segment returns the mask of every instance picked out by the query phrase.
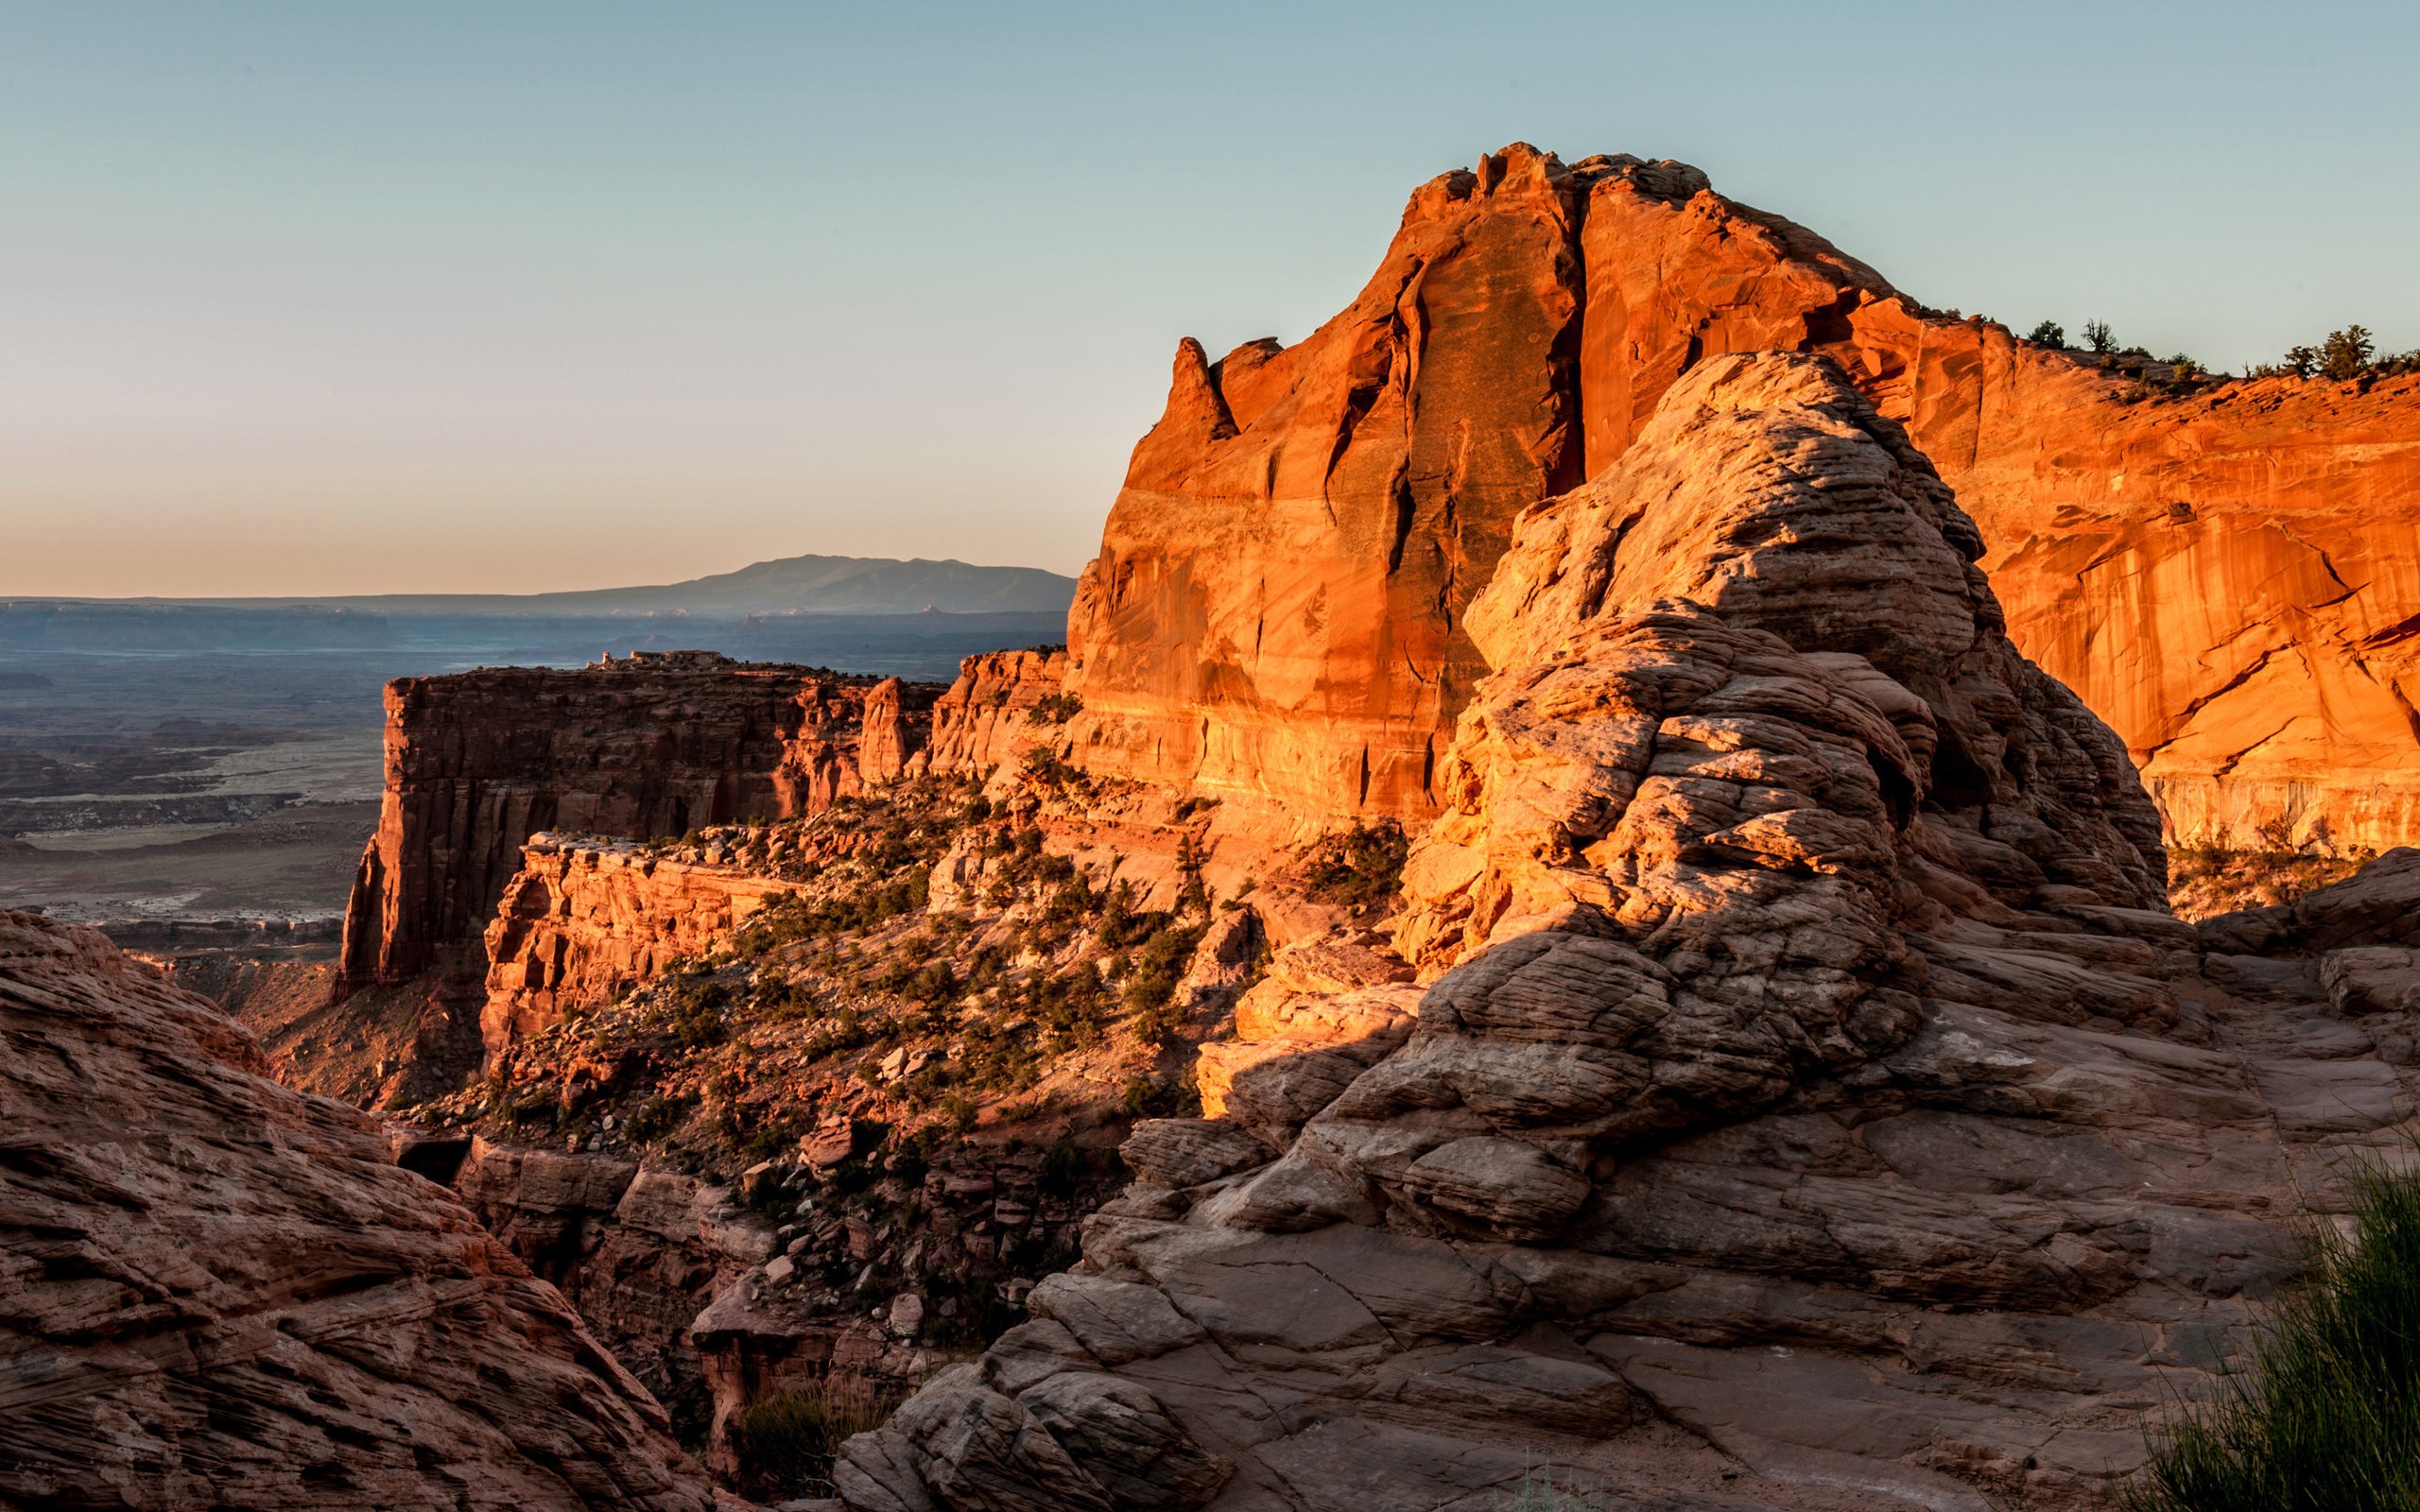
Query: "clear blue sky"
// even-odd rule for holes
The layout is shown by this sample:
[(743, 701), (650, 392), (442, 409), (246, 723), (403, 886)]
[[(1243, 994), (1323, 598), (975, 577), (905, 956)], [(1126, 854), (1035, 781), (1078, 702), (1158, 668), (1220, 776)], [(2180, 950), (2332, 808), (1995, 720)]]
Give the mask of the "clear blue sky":
[(1175, 340), (1296, 339), (1344, 303), (1373, 267), (1413, 185), (1510, 141), (1689, 160), (1727, 193), (1818, 228), (1927, 301), (2010, 320), (2109, 318), (2121, 337), (2233, 367), (2359, 318), (2393, 347), (2420, 346), (2419, 8), (2409, 5), (1586, 5), (709, 4), (0, 0), (0, 594), (545, 590), (672, 578), (807, 551), (1076, 567), (1091, 554), (1131, 444), (1157, 413)]

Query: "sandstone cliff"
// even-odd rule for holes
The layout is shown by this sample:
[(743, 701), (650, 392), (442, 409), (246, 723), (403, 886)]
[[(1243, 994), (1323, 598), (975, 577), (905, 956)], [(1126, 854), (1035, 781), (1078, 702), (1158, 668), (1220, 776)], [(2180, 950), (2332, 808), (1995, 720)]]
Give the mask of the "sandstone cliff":
[(271, 1083), (250, 1036), (198, 998), (173, 988), (95, 934), (0, 912), (0, 1099), (8, 1155), (0, 1173), (0, 1504), (25, 1508), (629, 1507), (708, 1511), (711, 1488), (667, 1436), (663, 1409), (600, 1348), (553, 1288), (536, 1280), (439, 1188), (389, 1163), (383, 1138), (364, 1114)]
[(705, 954), (767, 901), (791, 890), (777, 879), (738, 868), (690, 865), (658, 857), (637, 845), (604, 842), (578, 845), (542, 833), (525, 847), (523, 868), (510, 881), (484, 937), (490, 965), (480, 1025), (486, 1059), (491, 1064), (517, 1040), (581, 1010), (601, 1006), (649, 979), (676, 959)]
[(1062, 698), (1068, 660), (1064, 651), (1001, 651), (964, 660), (959, 678), (933, 706), (931, 740), (925, 763), (933, 772), (985, 774), (1003, 766), (1014, 766), (1036, 743), (1056, 743), (1067, 714), (1045, 700)]
[(1565, 164), (1519, 144), (1418, 189), (1378, 272), (1346, 311), (1294, 346), (1252, 342), (1216, 362), (1185, 342), (1164, 416), (1140, 443), (1070, 617), (1070, 686), (1082, 699), (1077, 759), (1090, 769), (1277, 799), (1305, 813), (1434, 816), (1436, 759), (1483, 665), (1461, 615), (1493, 572), (1518, 510), (1600, 472), (1623, 454), (1668, 385), (1710, 355), (1760, 349), (1827, 352), (1932, 461), (1979, 524), (2016, 644), (2118, 729), (2178, 833), (2222, 840), (2277, 817), (2306, 830), (2324, 814), (2340, 843), (2388, 844), (2411, 834), (2414, 738), (2407, 714), (2410, 500), (2420, 495), (2420, 386), (2402, 378), (2362, 393), (2292, 379), (2228, 386), (2188, 400), (2139, 400), (2140, 386), (2013, 337), (2000, 326), (1931, 314), (1813, 232), (1722, 198), (1686, 165), (1614, 156)]
[[(688, 653), (638, 654), (576, 670), (508, 668), (396, 681), (387, 689), (386, 778), (379, 828), (364, 853), (348, 905), (340, 973), (356, 999), (337, 1016), (362, 1022), (372, 1058), (404, 1069), (368, 1081), (377, 1095), (426, 1096), (458, 1083), (480, 1059), (477, 1017), (487, 968), (478, 947), (530, 834), (553, 829), (614, 836), (658, 836), (743, 817), (806, 813), (898, 773), (922, 746), (936, 688)], [(363, 1077), (350, 1065), (329, 1070), (349, 1094)]]
[[(838, 1480), (851, 1508), (1492, 1508), (1547, 1475), (1620, 1503), (1787, 1509), (2097, 1507), (2140, 1455), (2142, 1417), (2206, 1378), (2235, 1328), (2294, 1267), (2290, 1212), (2329, 1190), (2333, 1151), (2387, 1143), (2414, 1108), (2414, 967), (2379, 923), (2420, 896), (2406, 867), (2346, 904), (2192, 929), (2163, 913), (2156, 820), (2113, 734), (2013, 648), (1976, 560), (1982, 542), (1923, 456), (1828, 362), (1771, 355), (1696, 362), (1596, 482), (1516, 519), (1503, 567), (1463, 620), (1491, 665), (1439, 766), (1446, 815), (1413, 852), (1399, 943), (1438, 975), (1426, 991), (1326, 968), (1314, 946), (1281, 954), (1236, 1018), (1247, 1054), (1203, 1055), (1206, 1119), (1143, 1125), (1126, 1148), (1138, 1184), (1087, 1226), (1084, 1263), (1034, 1291), (1029, 1319), (847, 1447)], [(2305, 914), (2331, 924), (2324, 959), (2279, 955)]]

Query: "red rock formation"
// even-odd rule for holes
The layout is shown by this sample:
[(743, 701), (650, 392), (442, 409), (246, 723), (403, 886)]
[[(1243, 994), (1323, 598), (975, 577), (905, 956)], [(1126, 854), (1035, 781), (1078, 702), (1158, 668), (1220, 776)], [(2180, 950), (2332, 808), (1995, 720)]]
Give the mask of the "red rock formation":
[(486, 931), (488, 997), (479, 1021), (486, 1059), (491, 1064), (513, 1043), (578, 1011), (600, 1005), (649, 978), (674, 958), (702, 954), (769, 898), (792, 890), (785, 882), (734, 868), (692, 865), (658, 857), (631, 845), (580, 845), (542, 833), (525, 847), (523, 868), (508, 885), (495, 918)]
[(2178, 833), (2221, 835), (2265, 817), (2326, 818), (2339, 840), (2390, 843), (2420, 824), (2406, 624), (2420, 585), (2406, 501), (2420, 495), (2420, 381), (2394, 380), (2365, 393), (2290, 379), (2229, 386), (2187, 401), (2136, 400), (2136, 386), (1984, 322), (1934, 317), (1811, 232), (1717, 196), (1694, 168), (1616, 156), (1565, 165), (1520, 145), (1417, 190), (1377, 275), (1348, 310), (1293, 347), (1251, 342), (1216, 364), (1184, 343), (1165, 416), (1140, 444), (1070, 617), (1080, 761), (1089, 768), (1272, 799), (1312, 814), (1434, 815), (1434, 758), (1479, 668), (1459, 613), (1491, 574), (1517, 511), (1608, 467), (1677, 376), (1719, 352), (1775, 349), (1833, 354), (1887, 416), (1903, 421), (1981, 528), (2015, 642), (2118, 729)]
[(122, 955), (97, 934), (0, 912), (0, 1090), (9, 1158), (0, 1164), (0, 1505), (54, 1508), (670, 1508), (710, 1512), (712, 1490), (668, 1435), (664, 1410), (603, 1349), (553, 1287), (537, 1280), (440, 1188), (389, 1162), (382, 1132), (365, 1114), (274, 1084), (251, 1037), (205, 1003)]
[[(381, 1021), (382, 1057), (412, 1067), (415, 1096), (443, 1087), (475, 1065), (486, 965), (478, 946), (529, 835), (547, 829), (633, 838), (661, 835), (752, 816), (774, 817), (813, 811), (863, 786), (860, 761), (872, 762), (875, 780), (897, 772), (922, 742), (936, 687), (849, 679), (796, 667), (739, 663), (711, 653), (679, 652), (604, 662), (582, 669), (511, 668), (395, 681), (387, 691), (386, 785), (379, 827), (364, 854), (348, 906), (341, 966), (351, 1014)], [(332, 1068), (348, 1091), (361, 1068)]]
[(1414, 848), (1398, 940), (1443, 969), (1425, 992), (1308, 949), (1282, 953), (1236, 1011), (1240, 1046), (1201, 1059), (1206, 1118), (1142, 1125), (1125, 1149), (1137, 1184), (1085, 1224), (1082, 1263), (1036, 1286), (1026, 1320), (845, 1446), (834, 1480), (851, 1512), (951, 1505), (1316, 1512), (1501, 1504), (1537, 1496), (1540, 1470), (1574, 1502), (1796, 1512), (2105, 1508), (2144, 1452), (2144, 1414), (2202, 1390), (2299, 1263), (2294, 1212), (2339, 1196), (2338, 1161), (2402, 1146), (2420, 1084), (2420, 951), (2411, 948), (2420, 853), (2388, 857), (2335, 895), (2193, 928), (2163, 912), (2155, 816), (2112, 733), (2010, 645), (1976, 558), (1981, 543), (1929, 466), (1826, 359), (1769, 354), (1704, 359), (1668, 390), (1616, 467), (1517, 523), (1512, 547), (1466, 621), (1492, 666), (1440, 766), (1451, 810)]
[(1349, 309), (1293, 348), (1250, 343), (1213, 366), (1190, 339), (1180, 347), (1167, 412), (1140, 443), (1069, 618), (1081, 763), (1091, 770), (1274, 798), (1327, 812), (1426, 813), (1432, 757), (1481, 665), (1457, 624), (1461, 609), (1487, 580), (1514, 512), (1582, 478), (1575, 378), (1583, 283), (1576, 244), (1582, 185), (1552, 159), (1517, 147), (1419, 189), (1379, 270)]
[[(868, 786), (895, 780), (904, 773), (908, 758), (924, 746), (935, 700), (945, 690), (931, 684), (907, 684), (890, 678), (868, 687), (821, 680), (802, 688), (798, 696), (800, 719), (774, 777), (779, 807), (766, 816), (782, 817), (819, 812), (840, 798), (862, 793)], [(711, 823), (741, 816), (724, 816), (700, 821)]]
[(1069, 661), (1064, 651), (1001, 651), (964, 659), (959, 678), (932, 707), (931, 741), (925, 764), (933, 771), (982, 773), (1018, 762), (1032, 745), (1061, 737), (1064, 721), (1050, 719), (1051, 708), (1035, 711), (1045, 698), (1062, 695)]
[(775, 1237), (767, 1224), (737, 1207), (728, 1187), (610, 1156), (515, 1149), (475, 1137), (453, 1182), (462, 1201), (511, 1253), (561, 1291), (619, 1360), (673, 1409), (684, 1438), (694, 1440), (710, 1425), (709, 1407), (700, 1389), (700, 1360), (688, 1335), (690, 1323), (712, 1297), (777, 1252)]

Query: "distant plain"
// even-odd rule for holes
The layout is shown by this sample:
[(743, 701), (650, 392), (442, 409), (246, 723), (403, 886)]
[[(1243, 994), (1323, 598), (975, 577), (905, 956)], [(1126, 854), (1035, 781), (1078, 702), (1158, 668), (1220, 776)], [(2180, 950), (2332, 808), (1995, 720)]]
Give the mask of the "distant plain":
[[(693, 613), (662, 590), (635, 591), (647, 607), (582, 613), (606, 594), (567, 606), (479, 600), (459, 613), (425, 598), (342, 606), (105, 601), (0, 603), (0, 903), (124, 930), (180, 921), (242, 919), (298, 924), (324, 936), (341, 915), (356, 858), (375, 825), (381, 782), (382, 691), (388, 680), (493, 665), (573, 666), (636, 650), (708, 649), (737, 658), (938, 681), (955, 677), (959, 659), (976, 652), (1058, 641), (1064, 632), (1063, 606), (979, 611), (768, 612), (721, 593)], [(921, 588), (1049, 605), (1073, 584), (1034, 574), (994, 594), (961, 570), (938, 584), (885, 584), (911, 596)]]

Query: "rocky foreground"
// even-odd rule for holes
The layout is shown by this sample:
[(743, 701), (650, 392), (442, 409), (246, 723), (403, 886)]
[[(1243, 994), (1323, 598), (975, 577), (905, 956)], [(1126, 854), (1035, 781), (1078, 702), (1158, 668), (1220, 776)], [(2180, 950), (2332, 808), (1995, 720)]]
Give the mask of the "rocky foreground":
[(637, 1508), (697, 1512), (716, 1504), (710, 1485), (667, 1435), (663, 1410), (591, 1335), (555, 1289), (537, 1280), (444, 1190), (390, 1163), (382, 1127), (360, 1111), (271, 1083), (252, 1039), (203, 1001), (169, 987), (95, 933), (0, 914), (0, 1506), (28, 1508)]
[(2407, 851), (2309, 904), (2187, 926), (2165, 912), (2157, 819), (2117, 738), (2015, 650), (1977, 560), (1982, 543), (1927, 460), (1825, 360), (1770, 354), (1705, 361), (1673, 387), (1623, 461), (1584, 489), (1527, 513), (1468, 624), (1492, 667), (1441, 769), (1450, 812), (1413, 851), (1397, 944), (1435, 976), (1408, 1014), (1402, 988), (1319, 991), (1278, 960), (1237, 1024), (1264, 1054), (1230, 1078), (1219, 1118), (1143, 1125), (1126, 1149), (1138, 1184), (1087, 1225), (1083, 1263), (1034, 1291), (1030, 1320), (931, 1383), (841, 1458), (841, 1495), (857, 1510), (1495, 1507), (1543, 1475), (1630, 1505), (1719, 1509), (2100, 1507), (2141, 1457), (2145, 1417), (2203, 1385), (2255, 1309), (2296, 1270), (2294, 1221), (2347, 1150), (2391, 1148), (2413, 1110), (2411, 920), (2420, 870)]

